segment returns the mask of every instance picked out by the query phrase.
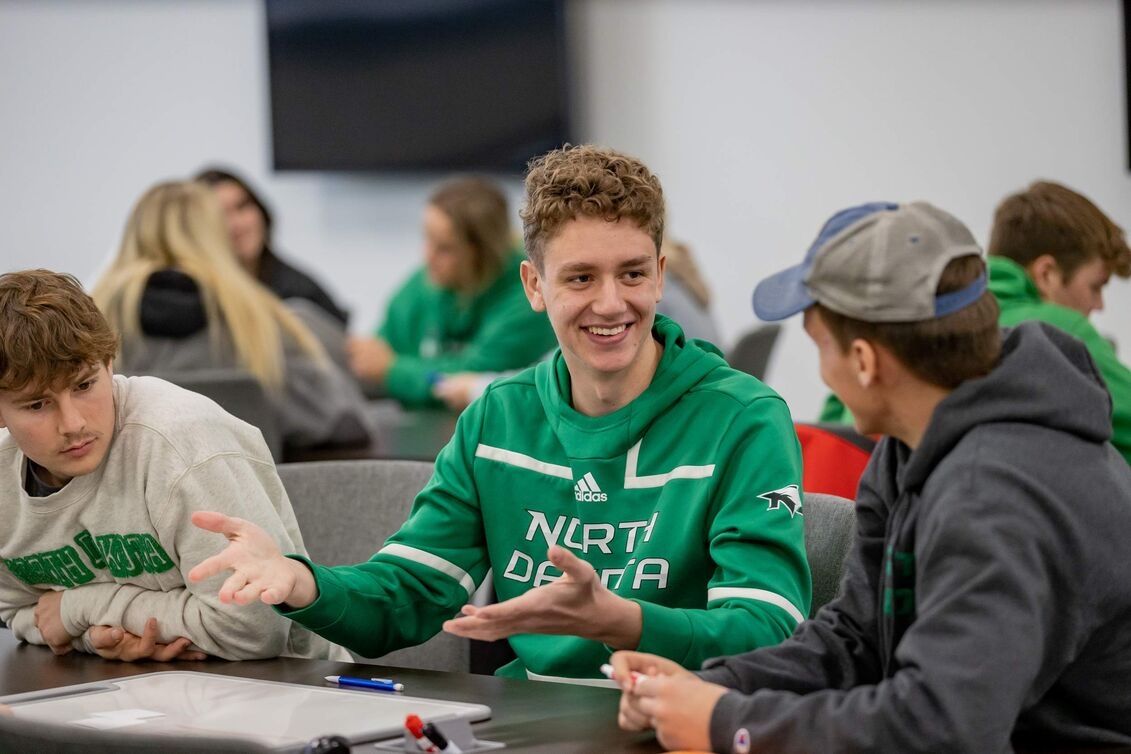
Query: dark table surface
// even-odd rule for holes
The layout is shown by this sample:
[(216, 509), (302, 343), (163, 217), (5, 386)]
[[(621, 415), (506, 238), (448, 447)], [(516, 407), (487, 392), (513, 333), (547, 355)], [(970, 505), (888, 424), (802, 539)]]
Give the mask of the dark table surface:
[(369, 401), (368, 412), (377, 434), (369, 444), (362, 446), (324, 446), (312, 448), (284, 448), (283, 462), (355, 459), (394, 459), (434, 461), (439, 451), (452, 438), (457, 418), (454, 412), (439, 408), (405, 409), (396, 401), (389, 399)]
[[(473, 727), (478, 738), (506, 743), (504, 751), (567, 754), (578, 752), (657, 752), (661, 749), (650, 734), (632, 734), (620, 731), (615, 722), (619, 693), (611, 689), (497, 678), (492, 676), (447, 673), (289, 658), (236, 662), (219, 661), (155, 663), (149, 662), (123, 663), (78, 653), (56, 658), (47, 648), (19, 643), (8, 629), (0, 629), (0, 696), (168, 670), (186, 670), (321, 686), (325, 675), (342, 675), (391, 677), (405, 684), (407, 693), (421, 697), (484, 704), (492, 709), (492, 718)], [(369, 745), (356, 745), (354, 751), (373, 751)]]

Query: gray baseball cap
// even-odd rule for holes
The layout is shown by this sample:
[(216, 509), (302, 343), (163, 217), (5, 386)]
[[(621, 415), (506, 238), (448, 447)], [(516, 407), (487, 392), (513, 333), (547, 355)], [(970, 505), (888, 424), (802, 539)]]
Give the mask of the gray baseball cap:
[(985, 273), (961, 290), (936, 296), (939, 278), (951, 259), (983, 253), (968, 229), (953, 216), (923, 201), (901, 204), (878, 202), (856, 206), (838, 212), (827, 221), (801, 263), (765, 279), (754, 289), (753, 308), (759, 318), (769, 321), (786, 319), (818, 302), (833, 311), (858, 320), (872, 322), (909, 322), (933, 319), (958, 311), (978, 300), (987, 287)]

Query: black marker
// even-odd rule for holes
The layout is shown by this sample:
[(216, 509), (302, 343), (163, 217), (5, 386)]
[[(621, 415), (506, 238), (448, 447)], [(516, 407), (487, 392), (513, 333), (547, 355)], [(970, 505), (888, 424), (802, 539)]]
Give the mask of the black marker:
[(429, 722), (423, 726), (423, 733), (439, 750), (441, 754), (462, 754), (462, 750), (454, 743), (449, 741), (436, 727), (433, 723)]

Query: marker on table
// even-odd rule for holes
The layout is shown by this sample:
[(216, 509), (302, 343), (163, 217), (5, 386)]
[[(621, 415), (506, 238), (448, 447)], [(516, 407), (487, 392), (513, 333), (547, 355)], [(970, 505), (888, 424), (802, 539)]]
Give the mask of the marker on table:
[(436, 727), (432, 722), (424, 724), (422, 731), (428, 740), (432, 742), (440, 754), (462, 754), (462, 749), (454, 743), (449, 741)]
[(327, 682), (334, 683), (344, 687), (352, 687), (389, 692), (403, 692), (404, 688), (403, 684), (394, 682), (388, 679), (368, 679), (334, 675), (324, 677)]
[[(601, 665), (600, 668), (601, 673), (611, 680), (616, 680), (614, 669), (611, 664), (606, 663)], [(647, 677), (646, 675), (637, 671), (632, 671), (631, 675), (633, 682), (633, 686), (641, 680)]]
[(405, 728), (413, 738), (417, 746), (421, 751), (428, 752), (437, 752), (440, 750), (424, 735), (424, 725), (420, 717), (415, 714), (411, 714), (406, 717)]

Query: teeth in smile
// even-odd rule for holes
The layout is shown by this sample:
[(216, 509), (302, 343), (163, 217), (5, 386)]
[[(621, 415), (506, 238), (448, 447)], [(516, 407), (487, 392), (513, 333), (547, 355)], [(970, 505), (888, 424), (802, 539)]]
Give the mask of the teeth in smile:
[(626, 329), (626, 325), (622, 324), (611, 328), (591, 326), (587, 328), (589, 332), (597, 335), (610, 336), (618, 334), (622, 332)]

